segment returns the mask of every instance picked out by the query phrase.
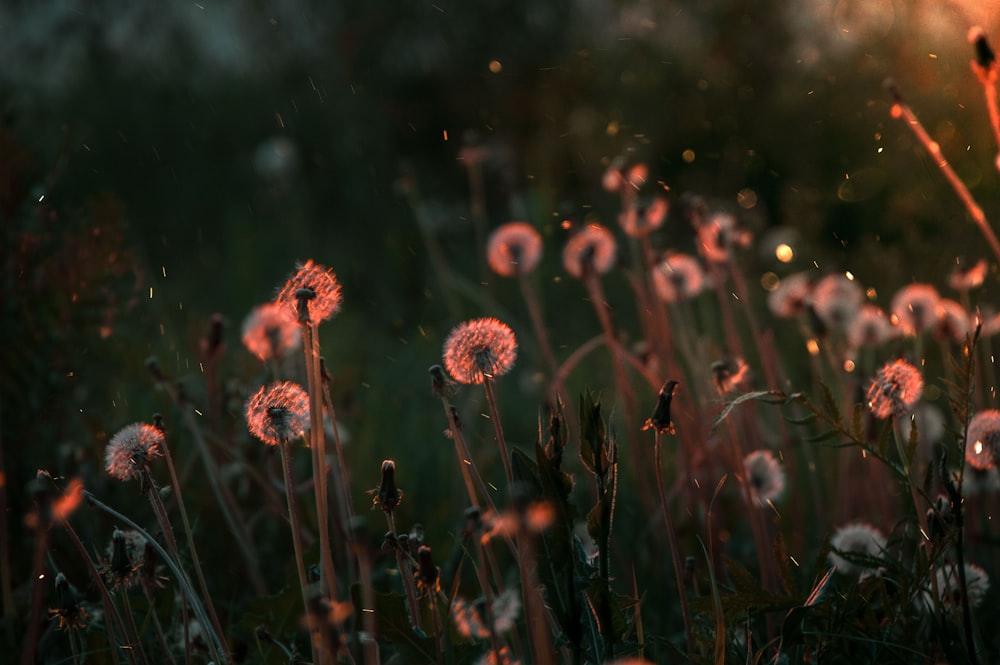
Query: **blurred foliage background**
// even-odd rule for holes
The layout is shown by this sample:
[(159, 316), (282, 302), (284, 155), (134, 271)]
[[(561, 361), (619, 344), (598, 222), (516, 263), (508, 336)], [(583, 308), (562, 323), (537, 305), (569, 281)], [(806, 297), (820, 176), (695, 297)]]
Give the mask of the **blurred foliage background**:
[[(171, 408), (143, 367), (150, 355), (186, 384), (196, 403), (205, 394), (198, 349), (214, 312), (224, 317), (228, 350), (220, 377), (230, 398), (227, 426), (241, 445), (256, 446), (242, 430), (242, 398), (261, 378), (258, 365), (239, 345), (239, 324), (253, 305), (267, 301), (298, 260), (310, 258), (334, 268), (344, 286), (345, 308), (321, 333), (357, 489), (376, 485), (379, 459), (397, 458), (406, 520), (456, 520), (459, 485), (427, 374), (451, 325), (477, 314), (507, 319), (524, 340), (518, 367), (500, 386), (510, 438), (521, 445), (533, 440), (541, 391), (534, 375), (542, 368), (516, 285), (486, 274), (476, 221), (530, 220), (542, 229), (548, 244), (538, 279), (551, 332), (562, 357), (600, 331), (579, 284), (563, 276), (561, 219), (593, 217), (614, 225), (619, 199), (601, 188), (602, 173), (618, 155), (645, 162), (675, 205), (691, 192), (734, 214), (761, 239), (759, 252), (743, 256), (747, 272), (850, 269), (863, 283), (885, 293), (913, 280), (946, 276), (957, 256), (981, 257), (981, 240), (939, 173), (902, 125), (890, 119), (882, 79), (892, 76), (991, 218), (1000, 215), (1000, 190), (981, 89), (970, 69), (966, 30), (977, 23), (995, 36), (995, 3), (868, 1), (577, 0), (297, 2), (116, 3), (67, 1), (0, 5), (0, 207), (3, 265), (0, 328), (1, 420), (15, 587), (27, 594), (31, 534), (20, 521), (30, 502), (25, 489), (37, 468), (75, 477), (121, 503), (135, 491), (108, 483), (101, 468), (104, 443), (119, 427)], [(571, 377), (570, 390), (612, 390), (610, 371), (596, 355)], [(661, 245), (691, 250), (691, 228), (674, 212), (657, 238)], [(635, 316), (623, 278), (606, 286), (623, 327)], [(764, 238), (779, 238), (796, 248), (792, 265), (778, 265)], [(482, 171), (484, 210), (471, 205), (476, 164)]]

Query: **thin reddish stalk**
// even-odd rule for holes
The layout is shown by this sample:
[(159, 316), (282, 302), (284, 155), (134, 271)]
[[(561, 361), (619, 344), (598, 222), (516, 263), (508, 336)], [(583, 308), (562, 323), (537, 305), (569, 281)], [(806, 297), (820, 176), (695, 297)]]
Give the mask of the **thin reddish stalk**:
[(681, 605), (688, 653), (693, 653), (692, 627), (690, 613), (688, 606), (687, 595), (677, 542), (676, 531), (673, 524), (668, 505), (662, 477), (661, 452), (661, 435), (659, 431), (655, 432), (654, 448), (654, 469), (661, 507), (665, 521), (669, 546), (678, 590), (678, 594)]

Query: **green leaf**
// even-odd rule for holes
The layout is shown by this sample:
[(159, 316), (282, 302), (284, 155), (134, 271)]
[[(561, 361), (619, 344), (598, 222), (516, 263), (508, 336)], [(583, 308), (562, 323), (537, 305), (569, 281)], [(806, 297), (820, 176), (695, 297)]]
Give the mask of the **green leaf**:
[(715, 420), (712, 425), (712, 430), (716, 429), (730, 414), (739, 405), (749, 401), (766, 399), (775, 400), (779, 403), (785, 402), (789, 399), (786, 394), (780, 391), (763, 390), (744, 393), (727, 402), (723, 409)]
[(825, 382), (820, 382), (820, 387), (824, 405), (831, 422), (838, 425), (842, 425), (843, 421), (838, 403), (829, 386)]

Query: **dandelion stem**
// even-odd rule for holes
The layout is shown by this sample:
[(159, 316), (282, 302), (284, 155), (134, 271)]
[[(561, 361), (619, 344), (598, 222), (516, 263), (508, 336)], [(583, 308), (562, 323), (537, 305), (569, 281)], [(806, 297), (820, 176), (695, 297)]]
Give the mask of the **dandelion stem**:
[(134, 640), (134, 646), (130, 646), (130, 651), (134, 649), (139, 653), (139, 660), (143, 663), (148, 663), (141, 641), (138, 630), (134, 621), (133, 612), (126, 587), (123, 583), (118, 589), (121, 596), (124, 610), (125, 623)]
[(323, 373), (323, 361), (321, 357), (321, 379), (323, 402), (332, 426), (334, 447), (338, 462), (339, 484), (337, 488), (338, 502), (342, 511), (341, 521), (344, 528), (344, 538), (346, 549), (348, 566), (350, 566), (353, 543), (353, 534), (349, 528), (354, 516), (353, 502), (350, 495), (350, 488), (349, 473), (340, 437), (336, 414), (334, 409), (329, 385), (326, 381), (322, 381)]
[(500, 451), (509, 488), (513, 485), (513, 476), (511, 463), (501, 422), (498, 411), (493, 386), (493, 378), (490, 376), (484, 376), (483, 385), (484, 386), (497, 441)]
[(657, 430), (654, 441), (654, 469), (661, 507), (665, 521), (668, 540), (682, 612), (688, 653), (693, 653), (692, 626), (686, 591), (677, 541), (676, 533), (669, 510), (662, 476), (661, 453), (661, 434)]
[(393, 537), (393, 548), (402, 583), (407, 597), (407, 602), (412, 628), (422, 631), (420, 619), (418, 600), (412, 573), (408, 568), (406, 558), (398, 541), (398, 535), (392, 511), (385, 511), (386, 519)]
[(486, 574), (486, 562), (481, 531), (477, 530), (474, 534), (475, 544), (478, 560), (478, 566), (474, 566), (477, 577), (484, 594), (486, 616), (491, 647), (494, 659), (498, 663), (502, 663), (500, 642), (496, 630), (495, 618), (493, 608), (493, 592)]

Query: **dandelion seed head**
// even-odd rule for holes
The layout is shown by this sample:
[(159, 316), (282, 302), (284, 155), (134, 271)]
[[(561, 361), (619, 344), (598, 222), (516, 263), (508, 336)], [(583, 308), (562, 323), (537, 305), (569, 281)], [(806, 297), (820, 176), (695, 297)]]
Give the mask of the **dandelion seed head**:
[(314, 323), (329, 319), (339, 311), (342, 299), (341, 286), (331, 269), (309, 260), (300, 264), (276, 296), (275, 302), (284, 307), (296, 322), (300, 320), (299, 309), (301, 300), (307, 302), (309, 320)]
[(870, 410), (877, 418), (884, 419), (910, 412), (923, 394), (924, 382), (918, 369), (904, 360), (898, 359), (887, 363), (878, 370), (867, 391), (867, 403)]
[(731, 257), (731, 250), (735, 248), (745, 249), (750, 246), (754, 236), (750, 231), (738, 227), (736, 217), (727, 213), (718, 213), (696, 227), (698, 250), (709, 263), (727, 263)]
[(757, 505), (764, 506), (781, 498), (785, 488), (786, 482), (784, 470), (779, 462), (769, 450), (757, 450), (748, 454), (744, 460), (745, 472), (752, 496)]
[(993, 409), (987, 409), (976, 413), (968, 422), (966, 449), (965, 453), (968, 464), (977, 470), (986, 470), (994, 468), (1000, 460), (1000, 411)]
[(640, 238), (648, 235), (663, 224), (666, 218), (669, 207), (667, 200), (663, 197), (658, 196), (649, 201), (637, 202), (630, 206), (618, 216), (618, 221), (624, 232), (631, 237)]
[(262, 361), (275, 359), (300, 346), (301, 342), (301, 329), (288, 307), (275, 303), (267, 303), (253, 308), (242, 324), (242, 342), (249, 352)]
[(894, 294), (890, 306), (893, 321), (905, 335), (916, 336), (923, 332), (930, 330), (936, 321), (936, 307), (940, 298), (936, 289), (928, 284), (917, 283), (908, 285), (902, 288)]
[(588, 266), (598, 274), (603, 274), (609, 271), (614, 265), (617, 255), (617, 244), (612, 233), (605, 227), (599, 224), (593, 223), (587, 225), (570, 238), (563, 250), (563, 261), (566, 271), (572, 276), (579, 279), (585, 275)]
[(768, 293), (767, 300), (768, 307), (774, 315), (783, 318), (795, 318), (804, 312), (809, 301), (812, 289), (811, 279), (808, 273), (801, 272), (792, 274), (780, 279), (777, 286)]
[(949, 276), (949, 286), (953, 289), (960, 292), (967, 292), (982, 285), (988, 272), (988, 262), (984, 259), (980, 259), (976, 264), (967, 270), (963, 270), (957, 266)]
[(959, 303), (953, 300), (943, 298), (938, 301), (935, 311), (935, 321), (932, 327), (932, 332), (937, 339), (944, 341), (949, 341), (959, 344), (963, 344), (971, 329), (971, 318), (965, 308)]
[(700, 294), (705, 285), (705, 274), (698, 260), (693, 256), (681, 253), (668, 253), (661, 262), (654, 267), (652, 272), (653, 284), (657, 294), (664, 302), (672, 303), (691, 298)]
[(884, 311), (876, 305), (867, 303), (860, 309), (847, 329), (847, 339), (849, 347), (855, 350), (869, 346), (878, 346), (892, 339), (895, 334), (895, 330)]
[(119, 480), (125, 481), (139, 477), (155, 457), (162, 456), (162, 447), (164, 443), (163, 433), (154, 426), (142, 423), (133, 423), (121, 429), (112, 438), (105, 449), (105, 465), (109, 475)]
[[(958, 566), (950, 561), (940, 564), (934, 565), (932, 569), (936, 580), (936, 587), (941, 608), (946, 612), (956, 612), (961, 610), (963, 602), (963, 595)], [(973, 563), (966, 563), (964, 567), (969, 605), (973, 608), (979, 607), (985, 597), (990, 585), (989, 577), (983, 569)], [(932, 612), (936, 606), (933, 595), (935, 586), (929, 586), (914, 600), (924, 612)]]
[(309, 399), (307, 393), (297, 384), (290, 382), (277, 382), (261, 387), (246, 403), (246, 416), (249, 432), (268, 445), (278, 445), (296, 438), (309, 429)]
[(834, 273), (824, 277), (817, 282), (812, 291), (811, 300), (813, 310), (820, 320), (827, 328), (837, 331), (844, 331), (853, 322), (864, 303), (864, 293), (861, 287), (853, 280), (841, 273)]
[(830, 538), (831, 551), (828, 556), (830, 563), (836, 567), (839, 572), (849, 576), (857, 575), (864, 571), (865, 567), (859, 564), (849, 561), (837, 552), (848, 552), (874, 558), (881, 558), (887, 545), (887, 540), (881, 531), (873, 526), (865, 523), (856, 522), (848, 524), (837, 529)]
[(487, 257), (490, 268), (496, 273), (505, 277), (512, 277), (529, 274), (537, 267), (542, 255), (542, 237), (533, 226), (521, 221), (512, 221), (499, 227), (490, 235), (487, 246)]
[(449, 335), (444, 345), (443, 353), (444, 365), (450, 375), (458, 382), (468, 384), (482, 384), (487, 377), (501, 376), (509, 372), (513, 365), (517, 355), (517, 341), (511, 328), (497, 319), (488, 317), (467, 321), (455, 327)]

